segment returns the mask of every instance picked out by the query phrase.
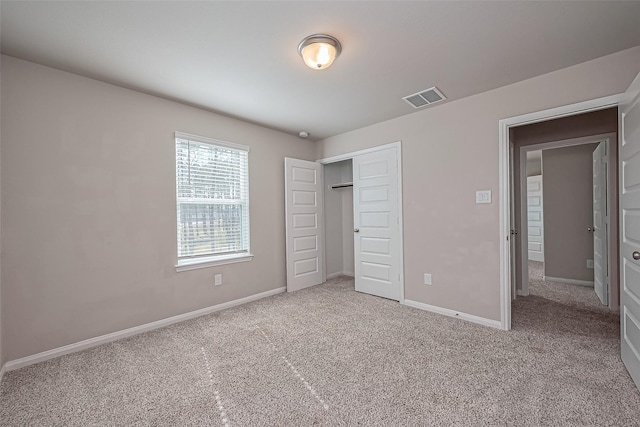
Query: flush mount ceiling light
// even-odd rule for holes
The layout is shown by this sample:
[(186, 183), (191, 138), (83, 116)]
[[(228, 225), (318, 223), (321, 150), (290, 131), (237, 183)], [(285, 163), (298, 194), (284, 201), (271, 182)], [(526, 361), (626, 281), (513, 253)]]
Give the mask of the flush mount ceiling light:
[(308, 67), (317, 70), (321, 70), (329, 67), (340, 54), (342, 49), (340, 42), (335, 38), (329, 35), (323, 34), (314, 34), (303, 39), (298, 46), (298, 52), (301, 56)]

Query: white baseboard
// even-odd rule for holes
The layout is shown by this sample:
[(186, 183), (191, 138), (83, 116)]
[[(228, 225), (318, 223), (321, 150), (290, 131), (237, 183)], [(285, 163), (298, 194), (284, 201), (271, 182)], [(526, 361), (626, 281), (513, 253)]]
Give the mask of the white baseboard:
[(520, 296), (528, 296), (529, 294), (528, 290), (527, 292), (526, 292), (522, 290), (517, 290), (517, 295)]
[(336, 272), (338, 273), (333, 273), (326, 275), (326, 280), (329, 280), (337, 277), (344, 276), (354, 277), (354, 273), (352, 272)]
[(124, 338), (164, 327), (222, 310), (254, 301), (281, 293), (286, 292), (286, 287), (282, 287), (276, 289), (260, 293), (246, 297), (175, 316), (149, 323), (89, 339), (22, 358), (6, 362), (1, 372), (14, 370), (37, 363), (111, 342)]
[(547, 276), (543, 276), (543, 280), (545, 281), (549, 281), (577, 285), (590, 287), (594, 287), (594, 282), (592, 281), (587, 281), (571, 279), (554, 277)]
[(0, 369), (0, 382), (1, 384), (4, 375), (6, 371), (6, 364), (3, 364), (1, 368)]
[(503, 329), (500, 321), (485, 318), (444, 308), (405, 299), (403, 304), (411, 307), (451, 317), (455, 317), (474, 323), (498, 329)]

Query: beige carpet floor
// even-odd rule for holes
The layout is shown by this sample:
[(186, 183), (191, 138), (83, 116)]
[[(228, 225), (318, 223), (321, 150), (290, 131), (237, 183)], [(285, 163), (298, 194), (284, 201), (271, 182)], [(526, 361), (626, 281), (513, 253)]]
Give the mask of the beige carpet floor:
[(0, 388), (0, 425), (7, 426), (259, 426), (356, 425), (389, 426), (409, 425), (504, 426), (601, 425), (640, 426), (640, 395), (619, 358), (618, 315), (588, 301), (584, 288), (533, 282), (531, 296), (519, 298), (514, 304), (512, 332), (501, 331), (399, 305), (395, 302), (355, 292), (351, 278), (337, 278), (325, 284), (291, 294), (280, 295), (7, 373)]

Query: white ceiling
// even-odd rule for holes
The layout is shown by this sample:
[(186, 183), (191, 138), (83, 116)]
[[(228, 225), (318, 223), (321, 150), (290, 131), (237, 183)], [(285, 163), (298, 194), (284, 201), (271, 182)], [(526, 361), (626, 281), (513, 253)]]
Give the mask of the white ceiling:
[[(59, 2), (1, 1), (1, 44), (3, 53), (204, 108), (291, 133), (306, 129), (315, 140), (417, 111), (400, 98), (436, 85), (451, 101), (639, 45), (640, 45), (640, 2), (343, 2), (313, 1), (285, 2), (154, 2)], [(309, 70), (295, 50), (302, 37), (318, 32), (330, 33), (342, 42), (343, 52), (331, 68), (323, 71)]]

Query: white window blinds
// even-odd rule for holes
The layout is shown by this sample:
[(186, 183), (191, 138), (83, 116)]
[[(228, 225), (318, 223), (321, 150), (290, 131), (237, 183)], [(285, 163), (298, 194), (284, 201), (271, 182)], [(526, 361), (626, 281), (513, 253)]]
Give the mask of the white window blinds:
[(176, 132), (177, 233), (178, 247), (178, 260), (186, 260), (195, 258), (249, 253), (249, 206), (248, 183), (248, 147)]

